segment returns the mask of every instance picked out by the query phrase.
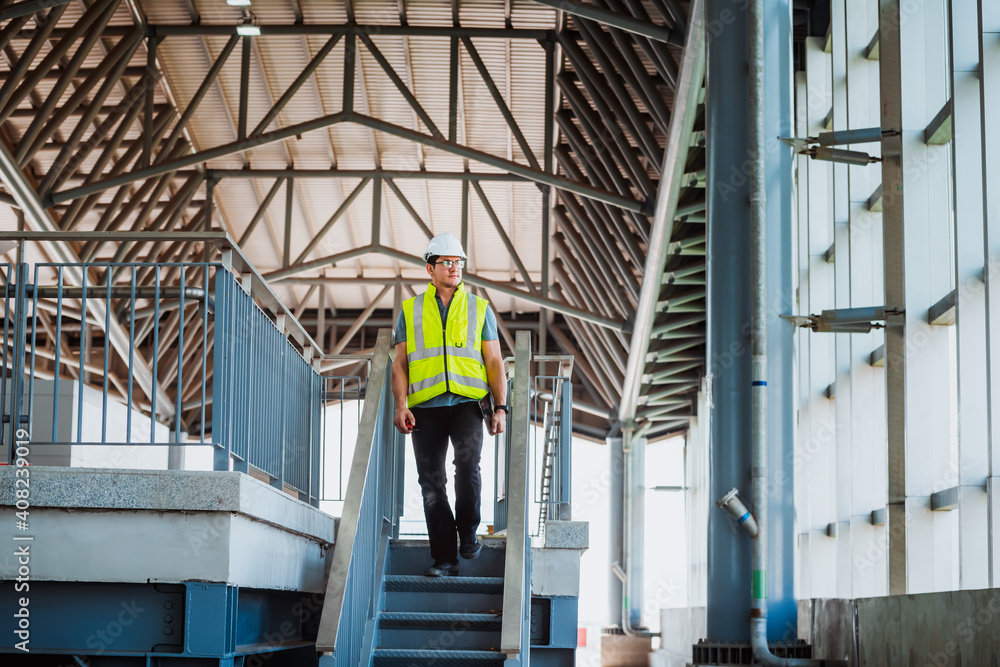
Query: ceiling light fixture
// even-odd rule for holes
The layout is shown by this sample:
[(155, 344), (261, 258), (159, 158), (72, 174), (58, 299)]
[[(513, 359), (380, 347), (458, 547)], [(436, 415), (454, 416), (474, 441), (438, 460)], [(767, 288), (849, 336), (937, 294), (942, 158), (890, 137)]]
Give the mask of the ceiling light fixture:
[(227, 4), (230, 6), (242, 7), (251, 6), (251, 0), (227, 0)]
[(252, 14), (243, 19), (236, 27), (237, 34), (243, 36), (259, 36), (261, 32), (260, 28), (257, 24), (256, 17)]

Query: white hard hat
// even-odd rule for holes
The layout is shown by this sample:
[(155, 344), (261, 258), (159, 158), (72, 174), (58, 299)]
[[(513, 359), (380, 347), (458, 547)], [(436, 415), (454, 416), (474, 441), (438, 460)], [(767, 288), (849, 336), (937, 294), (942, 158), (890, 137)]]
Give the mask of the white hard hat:
[(453, 235), (449, 233), (443, 233), (433, 237), (429, 242), (426, 250), (423, 256), (425, 263), (431, 256), (456, 256), (462, 259), (468, 259), (459, 240)]

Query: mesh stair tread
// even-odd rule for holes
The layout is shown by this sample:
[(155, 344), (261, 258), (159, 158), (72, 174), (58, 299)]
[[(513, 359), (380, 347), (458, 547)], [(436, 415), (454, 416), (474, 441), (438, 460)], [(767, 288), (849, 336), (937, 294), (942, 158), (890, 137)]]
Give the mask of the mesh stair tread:
[(435, 578), (418, 575), (386, 575), (385, 580), (385, 591), (390, 592), (458, 593), (503, 593), (503, 577), (441, 577)]
[(397, 612), (388, 611), (380, 613), (379, 624), (381, 628), (451, 628), (458, 627), (486, 629), (500, 625), (502, 621), (500, 613), (477, 613), (459, 612), (455, 613), (437, 612)]
[(375, 665), (383, 665), (387, 666), (398, 665), (405, 667), (423, 662), (427, 664), (455, 664), (468, 665), (491, 664), (502, 664), (506, 658), (505, 654), (498, 651), (421, 649), (376, 649), (373, 656)]

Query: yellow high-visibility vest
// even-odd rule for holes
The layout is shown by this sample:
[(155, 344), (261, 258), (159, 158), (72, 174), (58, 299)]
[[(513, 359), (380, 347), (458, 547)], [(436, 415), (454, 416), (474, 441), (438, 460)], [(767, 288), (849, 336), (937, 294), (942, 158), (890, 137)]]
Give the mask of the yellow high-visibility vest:
[(442, 321), (433, 284), (422, 294), (404, 301), (402, 305), (406, 328), (406, 344), (409, 379), (407, 407), (416, 406), (436, 396), (449, 392), (477, 400), (486, 396), (489, 390), (485, 364), (482, 352), (482, 332), (489, 302), (467, 292), (462, 282), (454, 293), (447, 309), (447, 327)]

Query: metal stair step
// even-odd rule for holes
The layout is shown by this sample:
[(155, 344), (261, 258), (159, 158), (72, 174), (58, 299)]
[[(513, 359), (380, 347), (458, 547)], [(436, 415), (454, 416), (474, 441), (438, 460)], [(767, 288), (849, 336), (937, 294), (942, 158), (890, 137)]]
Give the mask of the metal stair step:
[(435, 578), (418, 575), (386, 575), (385, 580), (385, 592), (442, 593), (459, 593), (498, 594), (503, 592), (503, 577), (441, 577)]
[(457, 628), (499, 629), (502, 622), (500, 613), (454, 613), (410, 612), (387, 611), (381, 613), (379, 617), (379, 627), (383, 629), (400, 628), (445, 629)]
[(376, 649), (373, 656), (373, 667), (412, 667), (416, 665), (425, 665), (448, 666), (456, 665), (475, 667), (475, 666), (502, 665), (506, 658), (505, 654), (493, 651), (455, 650), (388, 649)]

